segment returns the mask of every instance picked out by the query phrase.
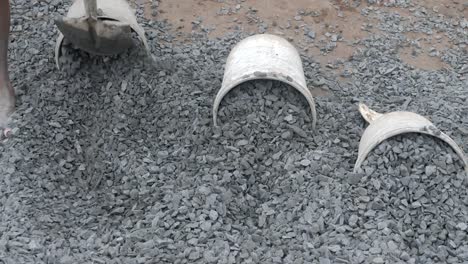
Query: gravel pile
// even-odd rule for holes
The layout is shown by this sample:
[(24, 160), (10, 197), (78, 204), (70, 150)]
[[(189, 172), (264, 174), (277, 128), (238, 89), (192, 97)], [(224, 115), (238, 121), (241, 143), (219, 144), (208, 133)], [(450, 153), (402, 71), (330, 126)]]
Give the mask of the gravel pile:
[(468, 203), (466, 175), (458, 158), (447, 145), (427, 136), (415, 135), (398, 136), (383, 143), (370, 154), (359, 173), (352, 173), (361, 134), (367, 125), (356, 109), (360, 100), (379, 112), (410, 110), (426, 116), (464, 148), (468, 150), (467, 41), (461, 25), (444, 18), (433, 19), (429, 10), (419, 15), (409, 30), (442, 32), (456, 43), (439, 55), (451, 68), (435, 71), (422, 71), (404, 64), (397, 56), (398, 49), (407, 43), (401, 28), (410, 22), (379, 10), (369, 9), (363, 14), (379, 17), (381, 32), (362, 40), (352, 59), (342, 63), (343, 76), (324, 69), (311, 57), (303, 57), (305, 73), (310, 86), (318, 85), (331, 91), (329, 96), (317, 98), (318, 123), (316, 131), (311, 131), (310, 111), (304, 98), (292, 88), (277, 82), (259, 81), (241, 85), (226, 96), (219, 111), (219, 129), (212, 126), (211, 106), (224, 74), (222, 67), (230, 50), (246, 34), (236, 33), (211, 41), (202, 35), (194, 35), (190, 44), (173, 44), (167, 25), (160, 22), (145, 24), (152, 50), (158, 61), (155, 65), (149, 63), (142, 49), (134, 49), (126, 54), (110, 58), (98, 58), (70, 50), (63, 59), (64, 72), (54, 69), (53, 47), (56, 34), (51, 17), (65, 12), (66, 6), (58, 1), (17, 1), (13, 5), (13, 34), (10, 52), (12, 81), (19, 93), (18, 109), (12, 125), (14, 136), (0, 143), (0, 258), (3, 263), (366, 263), (468, 263)]
[(468, 197), (466, 176), (463, 172), (463, 165), (454, 152), (441, 141), (427, 136), (410, 134), (403, 136), (398, 136), (381, 144), (367, 160), (361, 172), (351, 177), (350, 186), (344, 188), (346, 195), (343, 200), (346, 208), (350, 208), (346, 217), (353, 239), (351, 243), (355, 257), (353, 263), (364, 262), (376, 262), (377, 258), (386, 259), (386, 263), (396, 263), (403, 260), (412, 263), (462, 263), (467, 261), (468, 244), (466, 238), (468, 218)]

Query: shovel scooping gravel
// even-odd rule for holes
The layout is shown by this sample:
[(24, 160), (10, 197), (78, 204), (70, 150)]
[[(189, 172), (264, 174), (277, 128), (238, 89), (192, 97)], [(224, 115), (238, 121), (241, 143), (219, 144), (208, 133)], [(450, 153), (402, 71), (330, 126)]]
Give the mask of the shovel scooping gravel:
[(144, 30), (138, 23), (131, 7), (125, 0), (76, 0), (72, 5), (69, 10), (66, 17), (60, 18), (54, 21), (60, 32), (56, 43), (55, 52), (56, 67), (60, 69), (59, 59), (62, 46), (65, 38), (78, 48), (92, 54), (101, 55), (113, 55), (121, 53), (130, 48), (133, 43), (131, 34), (133, 29), (139, 37), (143, 43), (148, 54), (150, 55), (149, 47), (147, 41)]

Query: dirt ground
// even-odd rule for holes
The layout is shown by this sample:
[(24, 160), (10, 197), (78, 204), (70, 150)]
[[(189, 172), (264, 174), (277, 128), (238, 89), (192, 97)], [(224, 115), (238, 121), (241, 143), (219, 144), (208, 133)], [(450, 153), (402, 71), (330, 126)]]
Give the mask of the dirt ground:
[[(178, 34), (178, 41), (189, 41), (191, 33), (205, 29), (210, 29), (209, 37), (215, 38), (236, 30), (252, 33), (271, 33), (284, 36), (294, 43), (303, 52), (319, 61), (323, 67), (338, 60), (347, 60), (359, 46), (357, 41), (379, 31), (376, 19), (361, 14), (362, 8), (368, 7), (367, 1), (322, 0), (192, 0), (136, 0), (144, 9), (145, 17), (149, 19), (166, 21), (173, 26), (174, 32)], [(442, 34), (434, 36), (413, 32), (406, 33), (408, 44), (416, 40), (425, 52), (415, 54), (409, 46), (400, 48), (399, 55), (403, 61), (417, 68), (428, 70), (434, 70), (449, 67), (437, 57), (430, 57), (429, 52), (433, 47), (439, 51), (451, 44), (449, 39)], [(468, 16), (468, 9), (462, 0), (416, 0), (415, 4), (447, 17)], [(305, 33), (310, 30), (316, 33), (316, 42), (321, 40), (325, 34), (339, 34), (341, 38), (336, 47), (330, 52), (322, 52)], [(409, 10), (401, 8), (386, 7), (384, 1), (378, 5), (373, 5), (373, 8), (379, 8), (383, 11), (398, 13), (402, 17), (411, 18), (412, 14)], [(263, 25), (262, 31), (258, 24)]]

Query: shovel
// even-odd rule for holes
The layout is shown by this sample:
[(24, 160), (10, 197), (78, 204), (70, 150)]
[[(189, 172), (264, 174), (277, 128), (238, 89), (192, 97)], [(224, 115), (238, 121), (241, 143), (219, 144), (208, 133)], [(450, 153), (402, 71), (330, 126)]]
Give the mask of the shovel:
[(138, 23), (130, 5), (124, 0), (76, 0), (72, 5), (69, 10), (66, 17), (56, 19), (55, 23), (60, 32), (56, 45), (55, 52), (55, 57), (57, 68), (60, 69), (59, 58), (62, 45), (65, 38), (78, 48), (83, 50), (91, 54), (108, 56), (121, 53), (129, 49), (133, 44), (132, 36), (131, 34), (133, 29), (142, 41), (148, 54), (151, 56), (144, 30)]

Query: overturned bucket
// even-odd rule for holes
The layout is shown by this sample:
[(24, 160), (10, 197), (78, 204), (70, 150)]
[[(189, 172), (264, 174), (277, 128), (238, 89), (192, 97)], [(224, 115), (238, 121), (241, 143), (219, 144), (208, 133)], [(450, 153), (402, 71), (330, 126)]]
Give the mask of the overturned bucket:
[(369, 125), (364, 132), (360, 141), (357, 160), (354, 167), (354, 172), (357, 172), (367, 156), (375, 147), (385, 140), (397, 135), (408, 133), (420, 133), (430, 135), (440, 139), (447, 143), (456, 153), (461, 159), (465, 167), (465, 170), (468, 174), (468, 160), (465, 153), (463, 151), (454, 140), (434, 126), (434, 124), (424, 117), (412, 112), (406, 112), (400, 111), (383, 114), (373, 111), (364, 104), (360, 103), (359, 106), (359, 110), (364, 119), (369, 123)]
[(217, 114), (221, 101), (227, 93), (242, 83), (253, 80), (266, 79), (280, 81), (293, 87), (301, 93), (307, 100), (311, 110), (312, 116), (312, 126), (315, 130), (316, 122), (316, 112), (314, 99), (311, 92), (307, 87), (301, 59), (299, 54), (293, 45), (283, 38), (274, 35), (266, 34), (260, 34), (246, 38), (236, 45), (230, 53), (227, 59), (222, 85), (215, 99), (213, 109), (213, 121), (215, 126), (217, 126)]
[(60, 32), (55, 47), (55, 59), (57, 68), (60, 69), (59, 59), (62, 46), (65, 38), (78, 48), (90, 53), (98, 55), (113, 55), (121, 53), (131, 47), (132, 43), (131, 31), (136, 32), (138, 36), (143, 43), (148, 55), (150, 55), (149, 47), (144, 30), (138, 23), (133, 10), (126, 0), (76, 0), (70, 7), (67, 16), (54, 21)]

